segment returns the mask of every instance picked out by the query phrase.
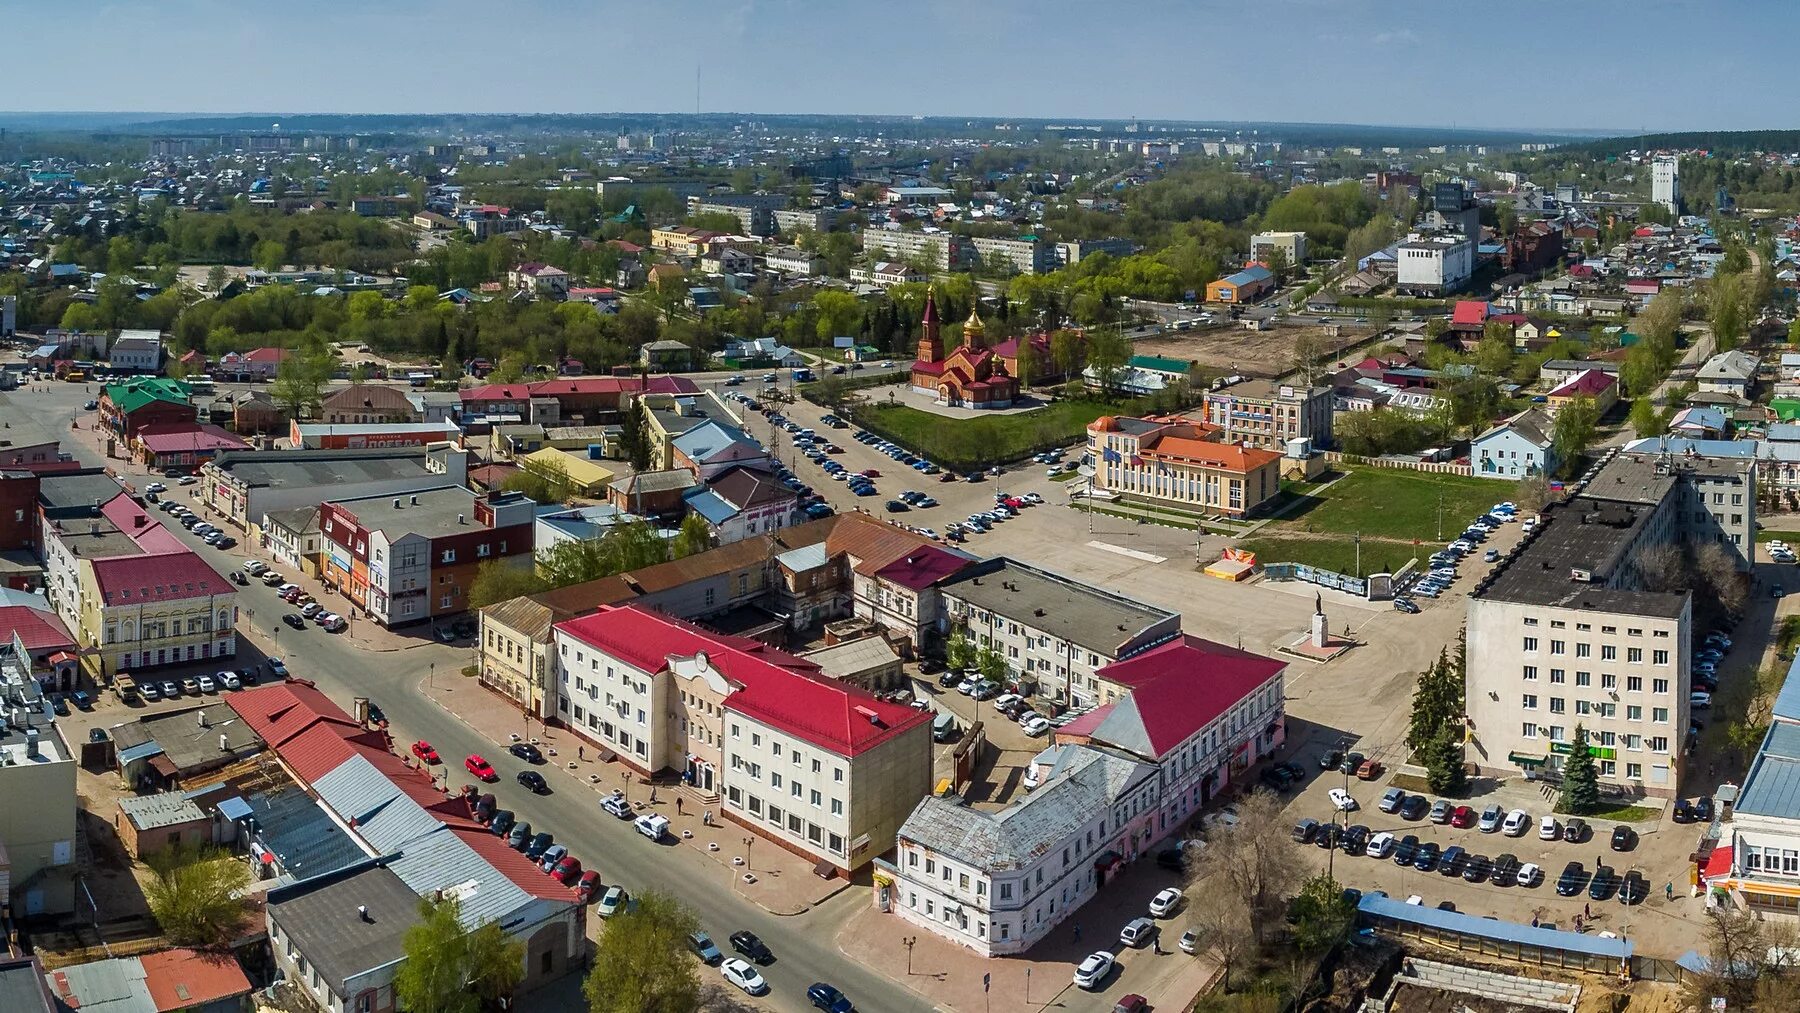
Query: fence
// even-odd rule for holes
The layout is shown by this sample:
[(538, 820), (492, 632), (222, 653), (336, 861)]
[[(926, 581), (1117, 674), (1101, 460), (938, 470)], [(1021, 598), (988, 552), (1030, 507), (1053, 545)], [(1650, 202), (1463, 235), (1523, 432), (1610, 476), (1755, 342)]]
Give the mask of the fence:
[(1322, 454), (1328, 462), (1334, 464), (1344, 463), (1391, 468), (1406, 468), (1435, 474), (1452, 474), (1466, 477), (1475, 474), (1472, 465), (1449, 462), (1428, 462), (1389, 456), (1362, 456), (1333, 451), (1326, 451)]
[(1264, 573), (1270, 580), (1298, 580), (1333, 589), (1340, 590), (1362, 597), (1369, 597), (1369, 580), (1359, 578), (1303, 564), (1289, 563), (1272, 563), (1264, 565)]
[(171, 948), (172, 944), (165, 936), (153, 936), (67, 950), (39, 950), (39, 957), (46, 971), (111, 958), (138, 956)]

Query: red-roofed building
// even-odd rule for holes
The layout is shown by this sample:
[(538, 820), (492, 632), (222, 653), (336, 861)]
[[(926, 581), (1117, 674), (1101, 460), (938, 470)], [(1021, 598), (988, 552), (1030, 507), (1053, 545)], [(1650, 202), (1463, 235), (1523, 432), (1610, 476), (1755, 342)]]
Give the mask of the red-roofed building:
[(51, 656), (77, 650), (78, 645), (61, 619), (53, 612), (26, 605), (0, 605), (0, 629), (17, 635), (35, 668), (49, 668)]
[(1490, 306), (1486, 301), (1468, 300), (1458, 300), (1454, 306), (1451, 319), (1451, 329), (1459, 331), (1469, 330), (1479, 333), (1483, 328), (1490, 312)]
[(239, 437), (217, 426), (192, 422), (177, 422), (146, 425), (138, 429), (131, 441), (132, 458), (155, 472), (176, 469), (191, 473), (223, 451), (250, 449), (250, 445)]
[(1095, 488), (1170, 503), (1189, 509), (1243, 518), (1259, 509), (1279, 492), (1281, 452), (1229, 441), (1225, 430), (1208, 423), (1166, 418), (1135, 418), (1103, 416), (1088, 426), (1088, 450), (1096, 462)]
[(901, 822), (931, 787), (930, 713), (884, 702), (865, 691), (822, 675), (816, 664), (749, 640), (719, 636), (662, 613), (623, 605), (559, 623), (554, 627), (558, 719), (643, 774), (671, 771), (727, 817), (797, 854), (848, 875), (891, 847)]
[(867, 595), (872, 620), (889, 631), (891, 646), (921, 648), (932, 631), (938, 628), (944, 613), (944, 604), (939, 589), (943, 583), (978, 562), (969, 556), (925, 543), (874, 571)]
[(1592, 400), (1602, 416), (1618, 401), (1618, 378), (1610, 373), (1596, 369), (1582, 371), (1551, 390), (1547, 396), (1547, 408), (1553, 415), (1578, 397), (1585, 397)]
[(1089, 744), (1122, 751), (1160, 768), (1159, 806), (1144, 818), (1156, 837), (1178, 826), (1252, 766), (1280, 749), (1285, 740), (1284, 674), (1288, 663), (1185, 634), (1158, 646), (1107, 665), (1096, 672), (1106, 703), (1057, 730), (1056, 742)]
[(915, 391), (933, 396), (938, 404), (977, 409), (998, 409), (1010, 407), (1020, 394), (1020, 384), (993, 349), (987, 347), (984, 326), (976, 311), (972, 311), (962, 330), (962, 344), (946, 354), (939, 332), (940, 323), (933, 293), (928, 291), (922, 319), (922, 335), (911, 373), (911, 385)]
[(231, 954), (187, 949), (170, 949), (142, 955), (136, 958), (144, 971), (144, 982), (158, 1013), (195, 1010), (216, 1011), (245, 1008), (248, 1004), (252, 986), (236, 959)]

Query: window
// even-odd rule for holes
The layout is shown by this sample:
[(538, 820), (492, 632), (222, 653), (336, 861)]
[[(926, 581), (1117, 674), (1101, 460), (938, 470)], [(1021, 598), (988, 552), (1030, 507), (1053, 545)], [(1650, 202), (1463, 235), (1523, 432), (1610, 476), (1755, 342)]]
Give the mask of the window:
[(1566, 681), (1566, 674), (1564, 669), (1551, 669), (1549, 672), (1549, 681), (1553, 684), (1564, 684)]
[(1584, 642), (1578, 642), (1575, 646), (1575, 653), (1577, 658), (1586, 658), (1591, 657), (1591, 645)]
[(1523, 679), (1527, 681), (1535, 681), (1538, 675), (1538, 671), (1536, 666), (1523, 666)]
[(1669, 723), (1669, 708), (1658, 707), (1652, 709), (1652, 719), (1654, 723), (1665, 724)]
[(1630, 692), (1642, 692), (1642, 678), (1638, 676), (1627, 676), (1626, 683), (1626, 689)]
[(1602, 645), (1601, 652), (1601, 659), (1604, 661), (1614, 661), (1617, 657), (1617, 648), (1613, 645)]
[(1539, 620), (1534, 617), (1526, 617), (1523, 621), (1524, 625), (1530, 627), (1534, 627), (1539, 624)]
[(1564, 698), (1558, 697), (1552, 697), (1549, 701), (1549, 711), (1554, 714), (1560, 714), (1565, 713), (1565, 702)]
[(1579, 670), (1576, 674), (1575, 684), (1579, 687), (1591, 686), (1591, 673)]
[(1616, 761), (1603, 759), (1600, 763), (1600, 776), (1605, 777), (1616, 777)]
[(835, 816), (842, 816), (844, 812), (843, 800), (836, 798), (832, 798), (830, 808), (831, 814)]
[(1565, 653), (1565, 642), (1558, 640), (1551, 640), (1549, 650), (1552, 655), (1561, 655)]
[(1530, 694), (1524, 694), (1522, 700), (1523, 709), (1532, 710), (1536, 709), (1538, 704), (1538, 699), (1536, 695)]
[(1633, 762), (1627, 762), (1626, 767), (1626, 777), (1629, 779), (1642, 779), (1642, 767), (1641, 763)]
[(1529, 652), (1534, 652), (1538, 650), (1538, 640), (1534, 637), (1525, 637), (1523, 640), (1523, 650)]
[(454, 563), (456, 559), (456, 551), (453, 549), (447, 549), (442, 552), (441, 562), (447, 564)]
[(1653, 692), (1659, 694), (1667, 694), (1670, 690), (1670, 684), (1668, 679), (1657, 678), (1653, 680), (1652, 684)]
[(1652, 751), (1666, 753), (1668, 750), (1668, 739), (1665, 737), (1657, 736), (1650, 739), (1650, 747)]
[(1535, 722), (1527, 721), (1522, 725), (1522, 737), (1529, 739), (1533, 739), (1537, 737), (1537, 727)]
[(1617, 677), (1610, 673), (1603, 673), (1601, 677), (1601, 685), (1603, 689), (1612, 690), (1616, 689), (1617, 681)]
[(1669, 653), (1667, 650), (1659, 649), (1652, 652), (1652, 663), (1656, 665), (1665, 665), (1669, 664)]
[(1632, 647), (1627, 649), (1627, 659), (1628, 663), (1637, 664), (1641, 664), (1643, 659), (1643, 652), (1641, 648), (1636, 647)]

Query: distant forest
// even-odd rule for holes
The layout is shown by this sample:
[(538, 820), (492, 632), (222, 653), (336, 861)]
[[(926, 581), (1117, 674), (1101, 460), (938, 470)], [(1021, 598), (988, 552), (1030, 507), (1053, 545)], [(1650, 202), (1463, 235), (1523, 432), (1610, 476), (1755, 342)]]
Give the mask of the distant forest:
[(1727, 155), (1758, 151), (1792, 152), (1800, 149), (1800, 130), (1756, 130), (1752, 131), (1704, 131), (1646, 134), (1606, 138), (1571, 147), (1598, 155), (1611, 155), (1633, 150), (1682, 150), (1705, 149), (1717, 154)]

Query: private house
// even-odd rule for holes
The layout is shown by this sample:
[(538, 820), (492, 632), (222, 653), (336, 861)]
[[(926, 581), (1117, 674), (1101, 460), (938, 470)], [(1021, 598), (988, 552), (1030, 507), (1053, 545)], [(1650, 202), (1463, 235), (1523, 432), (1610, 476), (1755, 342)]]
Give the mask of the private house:
[(1518, 414), (1486, 430), (1471, 441), (1470, 456), (1474, 476), (1513, 481), (1529, 476), (1554, 474), (1560, 465), (1552, 439), (1552, 420), (1546, 411), (1534, 408)]
[(1748, 397), (1755, 382), (1759, 365), (1757, 358), (1749, 353), (1737, 350), (1715, 354), (1703, 364), (1696, 376), (1699, 391)]
[(391, 423), (416, 423), (424, 421), (422, 414), (405, 392), (397, 388), (382, 384), (355, 383), (328, 394), (322, 401), (320, 421), (330, 425)]
[(514, 292), (527, 292), (537, 297), (559, 299), (568, 296), (571, 278), (568, 273), (556, 267), (542, 263), (530, 262), (513, 267), (508, 273), (508, 285)]
[(703, 482), (709, 482), (727, 470), (736, 467), (751, 467), (769, 471), (771, 459), (767, 450), (739, 427), (714, 419), (708, 419), (671, 440), (668, 468), (689, 471)]
[(1618, 402), (1619, 380), (1607, 372), (1589, 369), (1582, 372), (1553, 388), (1546, 396), (1548, 409), (1552, 417), (1564, 407), (1575, 399), (1585, 397), (1592, 401), (1602, 417)]
[(797, 495), (776, 481), (771, 473), (760, 468), (733, 465), (719, 472), (704, 485), (691, 488), (684, 496), (688, 509), (705, 520), (717, 544), (734, 542), (755, 534), (771, 531), (798, 523), (802, 518)]

